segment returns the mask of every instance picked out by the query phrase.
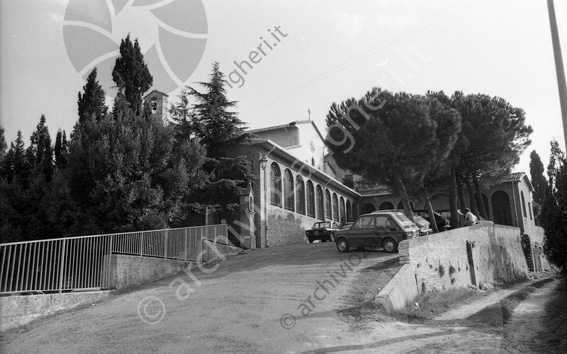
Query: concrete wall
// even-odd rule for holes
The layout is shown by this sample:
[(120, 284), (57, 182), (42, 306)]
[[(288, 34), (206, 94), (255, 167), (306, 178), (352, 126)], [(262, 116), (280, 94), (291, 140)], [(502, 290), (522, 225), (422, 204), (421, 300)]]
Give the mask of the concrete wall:
[[(159, 258), (143, 257), (129, 255), (113, 254), (105, 257), (110, 257), (110, 262), (104, 264), (109, 264), (110, 268), (109, 278), (109, 287), (115, 289), (120, 289), (135, 285), (154, 281), (179, 272), (187, 268), (191, 268), (194, 266), (193, 262), (187, 261), (182, 261)], [(206, 240), (202, 240), (202, 250), (198, 258), (201, 262), (206, 263), (220, 259), (227, 255), (233, 255), (240, 252), (239, 248)]]
[[(518, 228), (499, 225), (482, 224), (409, 240), (406, 254), (400, 253), (400, 258), (411, 265), (417, 277), (418, 285), (422, 291), (442, 290), (454, 287), (462, 287), (470, 285), (483, 286), (489, 286), (496, 282), (509, 282), (526, 276), (528, 270), (524, 254), (521, 247), (520, 232)], [(467, 254), (467, 242), (471, 244), (471, 248), (474, 267), (471, 272)]]
[[(413, 289), (419, 289), (419, 293), (424, 293), (436, 290), (444, 290), (472, 285), (485, 288), (490, 287), (496, 283), (504, 283), (525, 278), (528, 273), (527, 263), (521, 247), (520, 228), (489, 224), (485, 223), (444, 232), (401, 242), (399, 246), (399, 252), (400, 262), (404, 263), (409, 267), (404, 267), (404, 271), (398, 272), (388, 285), (402, 284), (402, 288), (395, 291), (385, 288), (378, 294), (376, 301), (382, 304), (389, 310), (399, 309), (415, 299), (417, 293)], [(467, 242), (471, 245), (470, 249), (473, 263), (471, 267), (467, 253)]]
[[(105, 264), (109, 264), (110, 269), (109, 274), (109, 287), (115, 289), (121, 289), (126, 287), (156, 280), (178, 272), (186, 268), (191, 267), (191, 262), (178, 261), (159, 258), (142, 257), (129, 255), (113, 254), (105, 257)], [(106, 260), (110, 256), (110, 262)]]
[(375, 301), (386, 309), (387, 313), (391, 313), (396, 310), (403, 308), (419, 295), (420, 290), (419, 289), (415, 279), (415, 275), (411, 265), (405, 264), (388, 283), (376, 296)]
[(62, 310), (74, 308), (86, 304), (91, 304), (110, 296), (110, 291), (95, 291), (93, 292), (78, 292), (51, 294), (31, 295), (0, 297), (0, 306), (1, 316), (0, 331), (3, 331), (27, 324), (36, 319)]
[(304, 243), (308, 242), (305, 234), (305, 230), (310, 229), (315, 222), (319, 221), (318, 219), (310, 217), (270, 205), (268, 208), (267, 241), (268, 246), (280, 245), (296, 243)]

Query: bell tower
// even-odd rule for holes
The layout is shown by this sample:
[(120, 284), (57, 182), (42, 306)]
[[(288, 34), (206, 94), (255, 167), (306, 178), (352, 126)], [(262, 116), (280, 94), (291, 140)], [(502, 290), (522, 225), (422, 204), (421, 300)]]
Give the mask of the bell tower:
[(148, 94), (144, 97), (144, 101), (148, 103), (150, 106), (152, 117), (157, 117), (161, 119), (166, 126), (169, 122), (168, 117), (168, 95), (162, 92), (154, 90)]

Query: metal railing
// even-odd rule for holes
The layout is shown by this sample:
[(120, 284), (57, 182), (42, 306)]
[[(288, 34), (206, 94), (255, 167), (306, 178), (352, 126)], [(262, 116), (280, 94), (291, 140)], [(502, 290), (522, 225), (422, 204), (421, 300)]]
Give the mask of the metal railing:
[(77, 290), (91, 290), (108, 288), (110, 283), (109, 277), (111, 254), (122, 254), (190, 261), (196, 261), (202, 250), (202, 240), (213, 240), (219, 236), (228, 237), (228, 229), (226, 224), (205, 226), (98, 235), (9, 243), (0, 244), (0, 294), (58, 292)]

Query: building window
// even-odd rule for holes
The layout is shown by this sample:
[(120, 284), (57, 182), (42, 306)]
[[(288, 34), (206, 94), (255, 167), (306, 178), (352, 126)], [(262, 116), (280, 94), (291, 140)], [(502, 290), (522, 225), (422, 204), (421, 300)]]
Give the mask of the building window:
[(339, 221), (343, 223), (346, 223), (347, 219), (346, 217), (345, 206), (344, 198), (341, 196), (339, 200)]
[(315, 161), (313, 157), (311, 160), (312, 167), (313, 166), (315, 166)]
[(307, 181), (307, 197), (306, 201), (307, 207), (307, 215), (311, 217), (315, 217), (315, 196), (313, 183), (311, 181)]
[(532, 207), (530, 202), (528, 202), (528, 209), (530, 217), (530, 220), (533, 220), (532, 215)]
[(325, 215), (327, 220), (331, 220), (332, 218), (331, 196), (331, 195), (328, 189), (325, 192), (325, 207), (326, 205)]
[(284, 173), (284, 207), (285, 209), (293, 211), (294, 209), (294, 182), (293, 177), (290, 170), (286, 169)]
[(523, 191), (521, 191), (521, 198), (523, 214), (524, 218), (527, 218), (526, 205)]
[(352, 208), (350, 200), (347, 199), (346, 206), (346, 221), (349, 222), (353, 221), (353, 217)]
[[(379, 207), (379, 210), (389, 210), (394, 209), (394, 205), (390, 202), (387, 201), (383, 202), (382, 202)], [(402, 203), (402, 207), (403, 209), (403, 205)]]
[(270, 183), (271, 201), (271, 205), (273, 205), (281, 207), (282, 205), (282, 198), (281, 200), (282, 192), (282, 187), (281, 172), (279, 166), (275, 162), (271, 164), (270, 175)]
[(338, 211), (338, 199), (336, 193), (333, 193), (332, 200), (333, 205), (331, 206), (333, 207), (332, 212), (332, 218), (334, 221), (338, 221), (339, 220)]
[(371, 203), (366, 203), (364, 206), (365, 213), (370, 213), (376, 211), (376, 210), (375, 206)]
[(320, 220), (324, 220), (324, 201), (322, 188), (319, 184), (316, 188), (316, 198), (317, 202), (316, 207), (316, 218)]
[(296, 212), (305, 215), (305, 191), (304, 182), (301, 176), (299, 174), (296, 178)]
[(152, 114), (156, 114), (157, 112), (157, 102), (156, 98), (153, 98), (151, 102), (151, 106)]

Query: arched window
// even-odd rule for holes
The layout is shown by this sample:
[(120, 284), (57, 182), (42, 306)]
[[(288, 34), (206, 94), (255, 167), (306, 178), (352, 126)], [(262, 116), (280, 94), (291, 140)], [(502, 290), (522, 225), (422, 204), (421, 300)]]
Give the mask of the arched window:
[(270, 175), (270, 179), (271, 205), (282, 207), (282, 187), (281, 172), (278, 164), (274, 162), (271, 164)]
[(364, 206), (365, 213), (370, 213), (376, 211), (376, 210), (375, 206), (371, 203), (366, 203)]
[(521, 198), (523, 214), (524, 218), (527, 218), (526, 206), (525, 199), (523, 191), (521, 191)]
[(533, 220), (532, 213), (532, 207), (530, 202), (528, 202), (528, 209), (530, 217), (530, 220)]
[[(387, 210), (394, 209), (394, 205), (390, 202), (387, 201), (383, 202), (382, 202), (379, 207), (379, 210)], [(403, 206), (402, 207), (403, 209)]]
[(332, 198), (332, 220), (337, 221), (338, 221), (338, 199), (336, 193), (333, 193)]
[(346, 206), (346, 221), (349, 222), (353, 221), (353, 217), (352, 208), (350, 200), (347, 199)]
[(307, 183), (307, 194), (306, 199), (307, 211), (307, 215), (311, 217), (315, 217), (315, 198), (314, 187), (312, 182), (308, 180)]
[(492, 196), (492, 204), (494, 221), (498, 224), (505, 225), (514, 226), (513, 224), (511, 211), (510, 200), (508, 194), (502, 190), (495, 192)]
[(320, 185), (317, 185), (316, 190), (316, 198), (317, 202), (316, 207), (316, 218), (320, 220), (324, 220), (324, 202), (323, 193), (322, 189)]
[(284, 172), (284, 207), (285, 209), (293, 211), (294, 209), (294, 182), (293, 177), (290, 170), (286, 169)]
[(331, 195), (328, 189), (325, 192), (325, 213), (327, 221), (332, 219)]
[(450, 199), (448, 194), (438, 194), (431, 197), (431, 201), (432, 207), (434, 210), (439, 212), (444, 211), (450, 211)]
[(340, 222), (345, 222), (347, 221), (345, 209), (345, 205), (344, 198), (341, 196), (339, 200), (339, 215), (338, 217)]
[(296, 180), (296, 212), (305, 215), (305, 188), (303, 179), (301, 175), (297, 175)]

